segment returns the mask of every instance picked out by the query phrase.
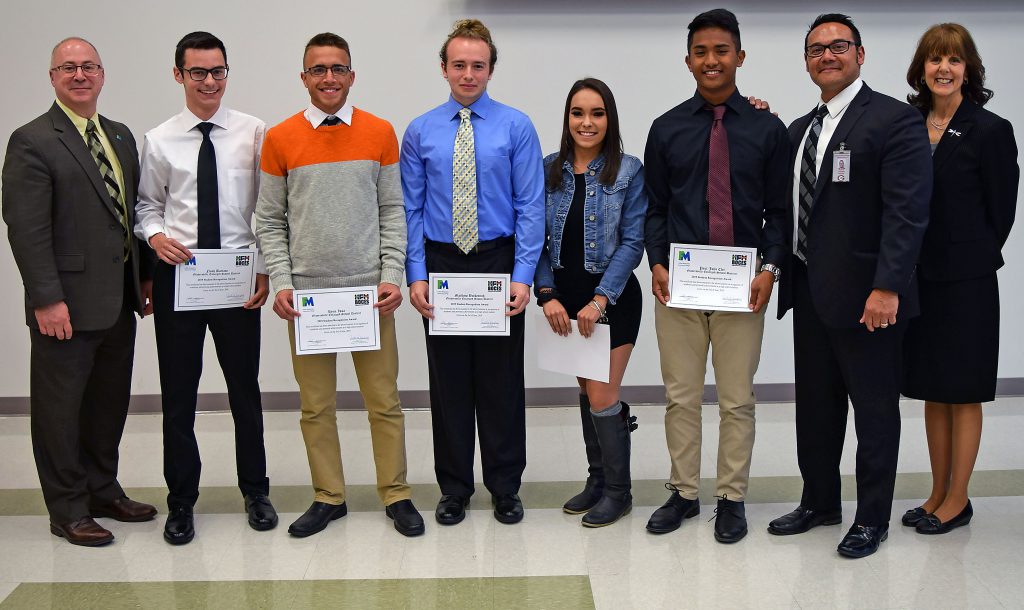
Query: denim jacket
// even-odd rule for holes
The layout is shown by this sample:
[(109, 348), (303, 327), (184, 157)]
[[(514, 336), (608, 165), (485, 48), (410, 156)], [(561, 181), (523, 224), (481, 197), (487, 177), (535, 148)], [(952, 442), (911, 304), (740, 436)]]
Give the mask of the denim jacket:
[[(611, 304), (615, 304), (632, 272), (641, 262), (643, 254), (643, 226), (647, 207), (642, 164), (638, 158), (624, 154), (615, 183), (609, 186), (598, 182), (605, 158), (601, 154), (589, 164), (585, 177), (587, 192), (584, 207), (584, 264), (586, 272), (603, 275), (596, 292), (607, 297)], [(546, 240), (540, 256), (535, 277), (535, 290), (555, 286), (552, 269), (560, 269), (560, 252), (563, 229), (574, 194), (575, 184), (572, 162), (567, 160), (563, 167), (563, 180), (560, 188), (546, 190)], [(551, 154), (544, 159), (545, 171), (549, 170), (558, 154)]]

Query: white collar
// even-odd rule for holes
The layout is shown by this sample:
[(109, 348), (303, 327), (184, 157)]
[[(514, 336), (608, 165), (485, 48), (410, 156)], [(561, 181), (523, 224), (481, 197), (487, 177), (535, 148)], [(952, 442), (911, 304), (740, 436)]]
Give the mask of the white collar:
[(187, 107), (178, 115), (180, 124), (182, 131), (190, 131), (201, 123), (206, 122), (211, 123), (222, 129), (228, 129), (228, 109), (222, 104), (213, 116), (207, 120), (200, 119)]
[[(314, 129), (318, 128), (328, 116), (332, 116), (310, 103), (303, 115), (310, 123)], [(353, 107), (350, 101), (346, 101), (339, 111), (333, 115), (340, 119), (344, 123), (349, 126), (352, 126)]]
[(823, 102), (819, 100), (819, 106), (824, 103), (828, 108), (829, 117), (834, 118), (840, 115), (853, 100), (859, 92), (863, 85), (863, 80), (859, 77), (858, 78), (827, 102)]

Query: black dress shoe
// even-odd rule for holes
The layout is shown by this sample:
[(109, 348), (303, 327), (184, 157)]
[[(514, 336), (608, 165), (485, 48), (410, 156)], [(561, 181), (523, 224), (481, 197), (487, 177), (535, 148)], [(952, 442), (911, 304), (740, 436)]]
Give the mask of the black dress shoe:
[(647, 531), (657, 534), (667, 533), (679, 529), (684, 519), (697, 516), (700, 510), (699, 501), (686, 499), (674, 491), (669, 499), (652, 514), (646, 526)]
[(193, 509), (189, 506), (177, 506), (171, 508), (167, 519), (165, 523), (163, 536), (166, 541), (173, 545), (183, 545), (192, 541), (195, 535)]
[(927, 513), (923, 507), (919, 506), (905, 512), (901, 519), (902, 526), (915, 527)]
[(442, 525), (454, 525), (459, 523), (465, 519), (465, 509), (469, 504), (469, 498), (456, 495), (442, 495), (437, 505), (435, 512), (435, 518), (438, 523)]
[(747, 535), (747, 524), (745, 516), (745, 507), (743, 501), (733, 501), (722, 497), (718, 501), (715, 511), (715, 519), (714, 536), (718, 542), (727, 544), (737, 542)]
[(268, 496), (261, 494), (249, 494), (244, 497), (248, 523), (251, 528), (258, 531), (265, 531), (270, 530), (276, 527), (278, 523), (278, 516)]
[(833, 525), (840, 524), (842, 520), (841, 509), (825, 511), (810, 509), (798, 506), (795, 510), (789, 513), (771, 521), (768, 527), (768, 532), (775, 535), (787, 535), (800, 534), (820, 525)]
[(880, 545), (888, 537), (888, 525), (878, 526), (867, 526), (854, 524), (837, 547), (838, 554), (852, 558), (861, 558), (872, 554), (877, 551)]
[(945, 523), (941, 522), (938, 517), (933, 514), (929, 514), (923, 517), (916, 525), (916, 532), (921, 534), (930, 535), (944, 534), (956, 528), (969, 524), (973, 516), (973, 508), (969, 499), (964, 509), (957, 515)]
[(334, 505), (317, 501), (314, 501), (304, 514), (289, 526), (288, 533), (295, 537), (306, 537), (319, 532), (326, 528), (331, 521), (344, 517), (347, 513), (347, 507), (344, 502), (339, 505)]
[(385, 507), (385, 514), (394, 521), (394, 526), (397, 531), (403, 535), (409, 537), (421, 535), (425, 532), (425, 527), (424, 520), (415, 507), (410, 499), (403, 499), (395, 502)]
[(495, 519), (504, 524), (512, 524), (519, 523), (524, 518), (524, 510), (522, 502), (517, 494), (509, 494), (505, 495), (492, 496), (494, 507), (494, 515)]

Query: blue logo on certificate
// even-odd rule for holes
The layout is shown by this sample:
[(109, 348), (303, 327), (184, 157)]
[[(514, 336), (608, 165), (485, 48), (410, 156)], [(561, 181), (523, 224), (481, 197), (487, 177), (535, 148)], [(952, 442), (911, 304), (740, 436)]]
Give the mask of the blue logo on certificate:
[(438, 279), (437, 282), (437, 289), (440, 290), (448, 290), (449, 286), (448, 284), (448, 280)]
[(308, 307), (314, 307), (314, 300), (312, 296), (303, 296), (301, 299), (301, 306), (305, 308)]
[(684, 261), (688, 262), (691, 260), (690, 257), (690, 251), (680, 250), (678, 253), (678, 260), (680, 261)]

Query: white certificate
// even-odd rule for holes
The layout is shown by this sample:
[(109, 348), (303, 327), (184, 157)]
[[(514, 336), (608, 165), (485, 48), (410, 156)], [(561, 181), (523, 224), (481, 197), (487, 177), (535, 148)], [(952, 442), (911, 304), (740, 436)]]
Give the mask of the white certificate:
[(572, 331), (567, 337), (560, 336), (552, 330), (548, 320), (542, 315), (534, 315), (535, 320), (536, 360), (538, 368), (607, 383), (610, 375), (610, 327), (606, 324), (595, 324), (594, 331), (590, 337), (586, 338), (581, 335), (575, 320), (570, 320)]
[(506, 314), (508, 310), (506, 304), (510, 298), (510, 274), (452, 274), (430, 273), (428, 281), (430, 288), (429, 300), (433, 307), (434, 318), (429, 322), (429, 335), (442, 335), (505, 336), (510, 336), (510, 318)]
[(750, 287), (755, 275), (757, 256), (756, 248), (684, 244), (672, 243), (670, 251), (669, 286), (671, 296), (667, 306), (681, 308), (741, 312), (749, 312)]
[(294, 308), (300, 313), (294, 324), (296, 355), (377, 350), (380, 346), (379, 310), (373, 306), (376, 301), (377, 290), (375, 286), (345, 288), (298, 290), (293, 291)]
[(232, 308), (244, 305), (254, 294), (256, 274), (255, 269), (256, 249), (191, 249), (192, 257), (189, 261), (175, 266), (175, 286), (174, 311), (181, 311)]

